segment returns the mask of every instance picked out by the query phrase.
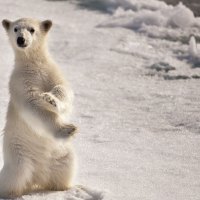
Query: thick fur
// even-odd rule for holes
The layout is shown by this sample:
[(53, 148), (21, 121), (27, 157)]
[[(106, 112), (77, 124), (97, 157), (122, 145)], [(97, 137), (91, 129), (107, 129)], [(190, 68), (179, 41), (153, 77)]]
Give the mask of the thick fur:
[[(58, 68), (48, 53), (46, 42), (47, 34), (52, 24), (50, 19), (42, 22), (32, 19), (21, 19), (14, 22), (4, 19), (2, 23), (8, 35), (15, 54), (15, 66), (11, 76), (9, 84), (10, 98), (4, 132), (3, 144), (4, 164), (2, 171), (0, 173), (0, 197), (5, 198), (16, 197), (33, 190), (34, 187), (47, 190), (65, 190), (72, 186), (73, 180), (75, 173), (76, 161), (74, 152), (70, 143), (70, 139), (76, 128), (72, 125), (66, 124), (63, 117), (69, 116), (72, 106), (73, 94)], [(18, 47), (17, 40), (18, 37), (24, 37), (26, 47)], [(34, 32), (29, 30), (34, 28)]]

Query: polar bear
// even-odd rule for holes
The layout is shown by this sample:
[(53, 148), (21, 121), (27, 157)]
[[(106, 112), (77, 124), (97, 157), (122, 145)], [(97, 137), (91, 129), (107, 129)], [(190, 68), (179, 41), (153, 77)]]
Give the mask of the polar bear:
[(2, 24), (7, 33), (15, 54), (15, 66), (12, 73), (9, 84), (10, 100), (9, 102), (3, 139), (3, 151), (4, 165), (0, 173), (0, 198), (11, 198), (19, 196), (31, 191), (35, 188), (46, 190), (66, 190), (72, 186), (76, 170), (76, 157), (70, 139), (72, 135), (76, 132), (76, 127), (71, 124), (67, 124), (64, 118), (70, 114), (72, 107), (73, 93), (68, 84), (63, 77), (57, 66), (48, 53), (47, 44), (47, 36), (52, 24), (51, 20), (40, 21), (28, 18), (24, 18), (13, 22), (5, 19)]

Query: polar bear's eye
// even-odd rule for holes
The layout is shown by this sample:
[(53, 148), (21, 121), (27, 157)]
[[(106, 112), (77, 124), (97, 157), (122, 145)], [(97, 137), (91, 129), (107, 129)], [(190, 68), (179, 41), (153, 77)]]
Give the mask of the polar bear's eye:
[(14, 31), (15, 32), (19, 31), (18, 30), (15, 26)]
[(34, 28), (30, 28), (30, 32), (32, 35), (35, 31)]

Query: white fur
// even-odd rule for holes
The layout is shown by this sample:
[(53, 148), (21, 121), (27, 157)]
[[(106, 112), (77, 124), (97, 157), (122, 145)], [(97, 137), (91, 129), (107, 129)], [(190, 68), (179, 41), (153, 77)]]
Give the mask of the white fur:
[[(10, 90), (10, 100), (8, 108), (6, 126), (5, 124), (3, 143), (4, 166), (0, 174), (0, 198), (7, 198), (19, 196), (36, 188), (51, 190), (65, 190), (72, 186), (75, 173), (76, 161), (74, 152), (70, 142), (70, 137), (65, 132), (68, 126), (62, 121), (62, 116), (70, 114), (72, 106), (73, 93), (59, 71), (56, 65), (49, 55), (46, 46), (46, 39), (47, 33), (51, 26), (51, 21), (40, 22), (32, 19), (21, 19), (13, 22), (4, 19), (3, 25), (7, 32), (15, 53), (15, 66), (11, 76), (9, 86)], [(27, 48), (22, 48), (18, 46), (16, 41), (19, 36), (25, 37)], [(34, 28), (35, 31), (32, 35), (29, 31), (30, 26)], [(55, 102), (56, 107), (49, 102)], [(61, 137), (62, 142), (55, 137)], [(18, 31), (14, 32), (16, 26)]]

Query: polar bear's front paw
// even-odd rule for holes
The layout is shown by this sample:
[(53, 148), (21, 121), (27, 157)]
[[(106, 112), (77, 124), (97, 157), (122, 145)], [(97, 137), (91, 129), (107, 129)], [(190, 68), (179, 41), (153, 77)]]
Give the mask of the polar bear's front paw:
[(77, 127), (72, 124), (66, 124), (64, 125), (60, 128), (56, 134), (56, 137), (59, 138), (66, 138), (73, 135), (77, 132)]
[(51, 91), (51, 93), (57, 97), (58, 99), (63, 100), (67, 97), (66, 91), (64, 86), (60, 85), (58, 85), (54, 87)]
[(47, 92), (48, 93), (43, 93), (42, 96), (43, 100), (55, 107), (57, 107), (56, 101), (54, 97), (53, 98), (53, 94), (52, 96), (51, 94)]

